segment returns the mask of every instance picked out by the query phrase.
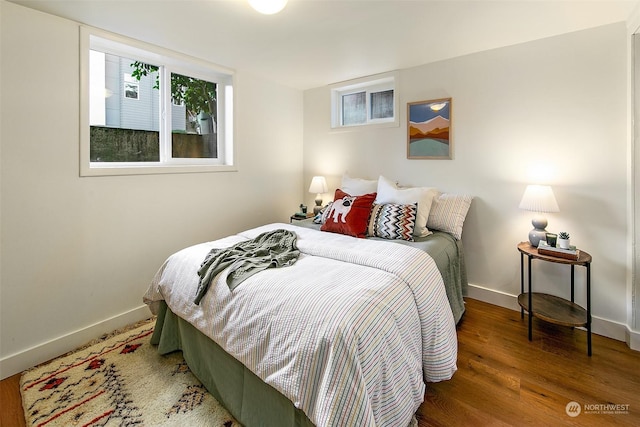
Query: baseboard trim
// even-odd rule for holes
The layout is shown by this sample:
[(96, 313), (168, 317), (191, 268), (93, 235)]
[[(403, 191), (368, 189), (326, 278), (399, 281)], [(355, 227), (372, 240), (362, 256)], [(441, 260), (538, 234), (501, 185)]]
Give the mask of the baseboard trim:
[[(631, 349), (636, 350), (640, 350), (640, 334), (633, 332), (628, 329), (627, 325), (592, 315), (592, 333), (611, 338), (620, 341), (626, 342)], [(520, 311), (520, 307), (517, 301), (517, 296), (477, 285), (469, 284), (467, 290), (467, 296), (471, 298), (516, 311)]]
[(499, 291), (476, 285), (469, 284), (467, 290), (467, 297), (502, 307), (516, 311), (520, 311), (520, 307), (517, 301), (517, 296)]
[(632, 329), (627, 328), (626, 333), (625, 340), (628, 346), (633, 350), (640, 351), (640, 332), (631, 330)]
[(0, 379), (4, 379), (18, 373), (59, 356), (73, 350), (98, 337), (103, 334), (147, 318), (151, 316), (149, 309), (145, 304), (141, 306), (86, 327), (17, 353), (0, 359)]

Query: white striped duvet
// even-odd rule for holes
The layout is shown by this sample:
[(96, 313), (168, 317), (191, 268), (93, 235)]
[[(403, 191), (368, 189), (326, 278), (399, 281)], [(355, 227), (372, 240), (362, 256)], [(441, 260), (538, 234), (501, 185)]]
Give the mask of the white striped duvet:
[[(433, 260), (424, 252), (400, 244), (360, 239), (283, 224), (270, 224), (223, 239), (187, 248), (171, 256), (156, 275), (143, 299), (154, 311), (159, 300), (165, 300), (172, 311), (195, 326), (262, 379), (285, 395), (318, 426), (406, 426), (423, 400), (425, 388), (424, 381), (439, 381), (451, 378), (456, 369), (457, 345), (455, 325), (442, 280)], [(199, 306), (192, 303), (198, 284), (197, 270), (210, 249), (226, 247), (279, 227), (296, 231), (301, 256), (293, 266), (263, 271), (246, 280), (231, 293), (225, 282), (225, 271), (215, 280)]]

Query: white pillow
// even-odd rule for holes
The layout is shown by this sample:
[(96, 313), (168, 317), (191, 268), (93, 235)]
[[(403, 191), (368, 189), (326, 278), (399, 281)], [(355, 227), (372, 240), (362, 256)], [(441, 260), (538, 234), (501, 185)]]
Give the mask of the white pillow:
[(353, 178), (349, 177), (349, 175), (345, 173), (342, 178), (342, 183), (340, 189), (346, 193), (352, 196), (359, 196), (376, 192), (378, 184), (378, 180), (368, 180), (357, 178)]
[(447, 232), (453, 235), (457, 240), (461, 239), (463, 224), (471, 204), (473, 197), (466, 195), (461, 195), (442, 193), (433, 199), (433, 203), (431, 209), (428, 219), (427, 226), (433, 229)]
[(427, 223), (433, 199), (438, 193), (437, 188), (427, 187), (398, 188), (395, 183), (382, 176), (378, 178), (376, 204), (384, 204), (388, 203), (403, 204), (409, 204), (418, 203), (418, 208), (414, 236), (423, 237), (432, 233), (427, 227)]

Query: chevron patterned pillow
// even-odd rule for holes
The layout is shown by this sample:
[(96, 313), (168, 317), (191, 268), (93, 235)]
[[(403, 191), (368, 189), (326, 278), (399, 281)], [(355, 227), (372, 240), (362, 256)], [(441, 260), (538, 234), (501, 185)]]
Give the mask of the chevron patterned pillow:
[(374, 204), (371, 212), (368, 229), (368, 235), (370, 236), (393, 240), (401, 240), (414, 241), (413, 236), (416, 223), (417, 213), (417, 203), (411, 204), (390, 204)]

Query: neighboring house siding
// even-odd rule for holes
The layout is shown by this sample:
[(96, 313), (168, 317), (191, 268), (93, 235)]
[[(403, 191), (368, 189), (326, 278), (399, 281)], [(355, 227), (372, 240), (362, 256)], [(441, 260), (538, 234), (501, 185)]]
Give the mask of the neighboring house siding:
[[(130, 75), (133, 71), (131, 64), (135, 61), (113, 55), (105, 54), (105, 87), (113, 94), (106, 99), (106, 126), (149, 131), (159, 131), (159, 91), (154, 89), (155, 81), (155, 75), (145, 76), (138, 82), (138, 99), (132, 99), (125, 97), (124, 91), (125, 87), (125, 75)], [(185, 131), (186, 127), (185, 107), (172, 105), (172, 129)]]
[(180, 106), (172, 104), (172, 113), (171, 118), (172, 130), (177, 130), (182, 131), (186, 130), (186, 113), (184, 105)]
[(155, 75), (142, 77), (138, 84), (139, 86), (138, 99), (132, 99), (124, 97), (125, 74), (130, 76), (133, 70), (130, 65), (133, 61), (124, 58), (120, 58), (120, 85), (119, 96), (121, 100), (120, 121), (122, 128), (131, 129), (159, 131), (158, 118), (158, 90), (152, 89), (155, 82)]
[(120, 105), (121, 101), (120, 74), (119, 57), (113, 55), (105, 54), (105, 89), (110, 92), (112, 95), (105, 98), (106, 112), (105, 125), (112, 127), (120, 127)]

